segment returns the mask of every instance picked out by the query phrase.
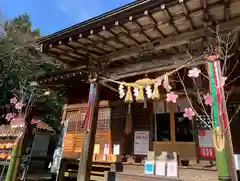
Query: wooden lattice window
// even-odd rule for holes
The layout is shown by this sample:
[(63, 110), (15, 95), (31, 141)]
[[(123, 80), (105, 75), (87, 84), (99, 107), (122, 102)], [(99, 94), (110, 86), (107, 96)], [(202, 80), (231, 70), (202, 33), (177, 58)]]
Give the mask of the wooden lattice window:
[(111, 112), (111, 108), (109, 107), (101, 107), (103, 108), (99, 108), (98, 116), (97, 129), (97, 130), (102, 131), (109, 131), (110, 129)]
[(79, 121), (77, 121), (79, 113), (79, 111), (77, 110), (73, 110), (75, 111), (67, 111), (66, 114), (66, 119), (68, 122), (68, 131), (75, 131), (77, 128), (77, 122)]
[(211, 115), (206, 116), (208, 115), (200, 115), (201, 119), (197, 116), (196, 117), (196, 125), (198, 129), (203, 129), (210, 130), (210, 129), (212, 126), (211, 120), (209, 119), (211, 119)]
[(126, 121), (127, 117), (128, 109), (127, 105), (122, 105), (124, 106), (116, 106), (112, 108), (111, 121), (112, 126), (114, 130), (117, 129), (118, 131), (118, 129), (122, 130), (120, 129), (125, 129)]

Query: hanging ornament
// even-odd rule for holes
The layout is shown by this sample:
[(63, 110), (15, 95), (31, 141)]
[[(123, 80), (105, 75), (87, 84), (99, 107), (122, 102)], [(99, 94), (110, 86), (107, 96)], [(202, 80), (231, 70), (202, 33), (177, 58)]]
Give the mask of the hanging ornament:
[(152, 100), (159, 100), (160, 98), (160, 96), (158, 88), (158, 84), (156, 82), (154, 85), (153, 95), (152, 96)]
[(121, 84), (118, 89), (119, 91), (119, 96), (121, 100), (125, 95), (124, 86)]
[(155, 83), (157, 86), (161, 86), (162, 84), (163, 79), (161, 78), (157, 78), (155, 82)]
[(149, 100), (152, 96), (152, 92), (151, 87), (152, 86), (148, 85), (145, 87), (147, 97)]
[(133, 102), (132, 91), (131, 93), (131, 88), (129, 85), (128, 88), (125, 98), (125, 103), (132, 103)]
[(167, 93), (167, 97), (166, 100), (167, 102), (171, 102), (176, 103), (176, 101), (178, 97), (178, 95), (172, 92), (171, 93)]
[(185, 112), (183, 116), (189, 119), (190, 120), (192, 120), (195, 115), (195, 113), (192, 108), (185, 108), (184, 112)]
[(208, 92), (205, 96), (204, 94), (204, 101), (205, 105), (213, 106), (212, 105), (212, 98), (210, 94)]
[(197, 68), (191, 68), (193, 69), (189, 70), (188, 75), (188, 77), (196, 78), (200, 76), (199, 75), (201, 72), (202, 71)]
[(144, 102), (144, 95), (143, 86), (140, 86), (139, 91), (139, 93), (137, 97), (136, 96), (136, 101), (139, 102)]
[(170, 92), (172, 88), (169, 84), (169, 80), (167, 75), (165, 75), (164, 78), (163, 86), (167, 92)]
[(136, 98), (139, 94), (139, 89), (138, 88), (134, 88), (133, 93), (134, 91), (134, 97)]

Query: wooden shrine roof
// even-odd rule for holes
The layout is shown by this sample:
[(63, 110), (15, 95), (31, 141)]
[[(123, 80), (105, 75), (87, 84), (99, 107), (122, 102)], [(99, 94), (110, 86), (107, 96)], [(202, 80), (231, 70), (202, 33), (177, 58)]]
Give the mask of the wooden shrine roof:
[(220, 31), (226, 31), (231, 30), (236, 27), (240, 26), (240, 0), (174, 0), (142, 0), (127, 5), (99, 16), (83, 22), (48, 36), (41, 38), (38, 42), (41, 46), (41, 51), (46, 54), (55, 57), (61, 61), (73, 67), (84, 65), (88, 65), (90, 61), (101, 65), (101, 66), (114, 68), (123, 65), (135, 62), (141, 56), (151, 53), (159, 56), (173, 54), (180, 51), (181, 47), (191, 44), (191, 49), (200, 46), (206, 36), (211, 36), (212, 31), (207, 28), (216, 22), (220, 22)]

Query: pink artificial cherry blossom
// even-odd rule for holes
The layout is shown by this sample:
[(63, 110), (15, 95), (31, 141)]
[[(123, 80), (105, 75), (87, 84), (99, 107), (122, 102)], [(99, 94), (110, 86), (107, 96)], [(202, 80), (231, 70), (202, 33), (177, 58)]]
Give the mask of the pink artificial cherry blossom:
[(191, 109), (193, 108), (185, 108), (184, 112), (185, 110), (185, 112), (183, 116), (189, 119), (190, 120), (192, 120), (195, 115), (195, 112)]
[(190, 77), (196, 78), (200, 76), (199, 75), (201, 72), (202, 71), (197, 68), (192, 68), (194, 69), (189, 70), (188, 75)]
[(14, 114), (12, 113), (8, 113), (5, 118), (6, 118), (7, 121), (9, 121), (14, 118)]
[(22, 102), (19, 102), (15, 104), (15, 108), (19, 110), (21, 110), (24, 105)]
[(157, 78), (155, 82), (157, 86), (161, 86), (162, 84), (163, 79), (162, 78), (158, 78), (158, 80)]
[(178, 97), (178, 95), (172, 92), (171, 93), (167, 93), (167, 97), (166, 100), (167, 102), (171, 102), (176, 103), (176, 101)]
[(210, 94), (208, 93), (205, 95), (204, 96), (205, 105), (213, 106), (212, 105), (212, 98)]
[(10, 103), (12, 104), (16, 104), (18, 101), (16, 97), (14, 97), (10, 99)]

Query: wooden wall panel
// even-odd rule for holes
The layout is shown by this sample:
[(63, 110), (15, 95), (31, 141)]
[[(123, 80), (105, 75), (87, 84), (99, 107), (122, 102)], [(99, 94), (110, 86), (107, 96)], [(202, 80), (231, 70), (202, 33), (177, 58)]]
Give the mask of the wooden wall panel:
[[(84, 133), (70, 132), (66, 134), (64, 141), (64, 155), (68, 155), (68, 157), (71, 157), (71, 153), (72, 151), (72, 155), (79, 155), (82, 150), (83, 139), (84, 137)], [(98, 132), (97, 134), (96, 132), (96, 137), (95, 144), (100, 144), (100, 154), (103, 154), (104, 152), (104, 144), (110, 144), (109, 142), (109, 138), (110, 132)]]
[(161, 155), (159, 154), (163, 151), (175, 152), (179, 153), (180, 159), (186, 159), (195, 160), (196, 158), (196, 152), (195, 143), (187, 143), (181, 142), (173, 144), (170, 142), (163, 143), (161, 142), (154, 142), (153, 145), (153, 150), (155, 151), (156, 155)]

